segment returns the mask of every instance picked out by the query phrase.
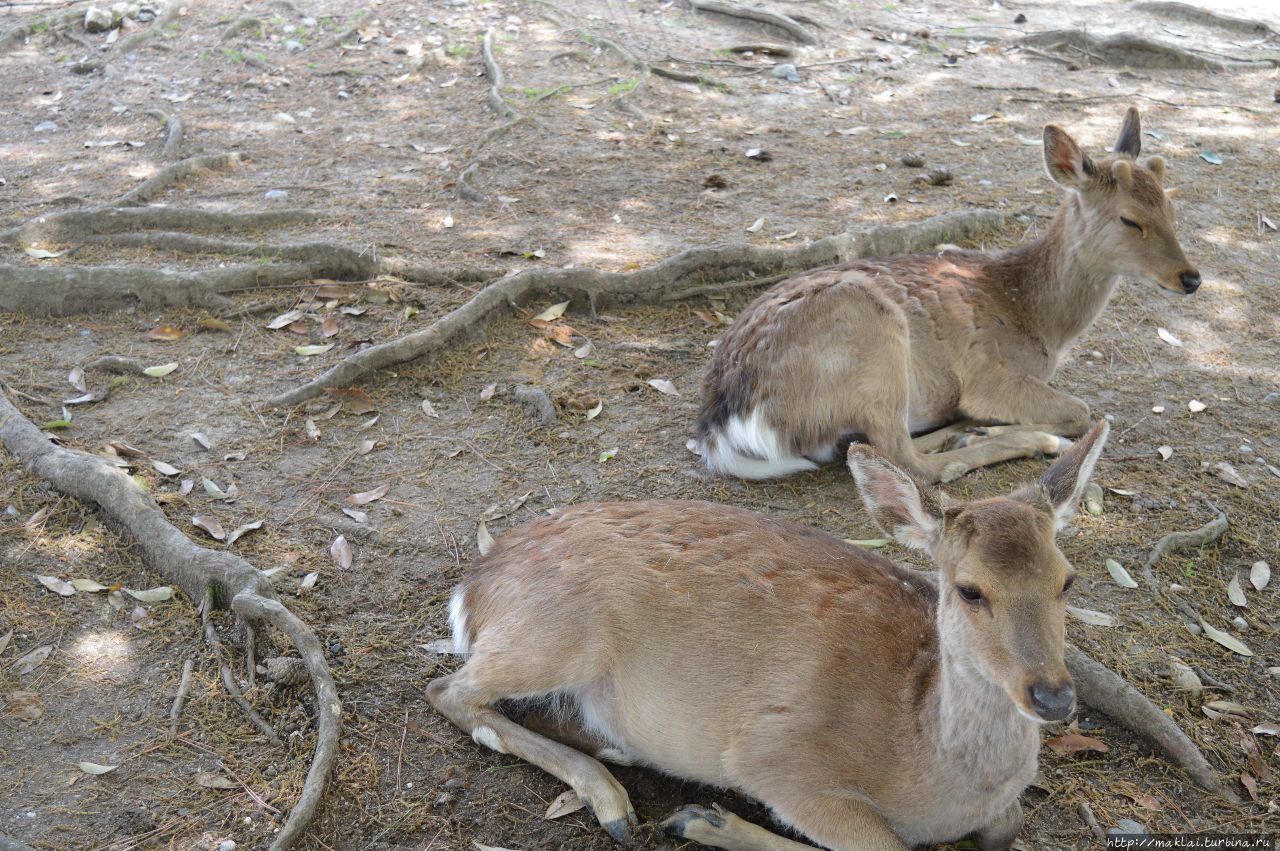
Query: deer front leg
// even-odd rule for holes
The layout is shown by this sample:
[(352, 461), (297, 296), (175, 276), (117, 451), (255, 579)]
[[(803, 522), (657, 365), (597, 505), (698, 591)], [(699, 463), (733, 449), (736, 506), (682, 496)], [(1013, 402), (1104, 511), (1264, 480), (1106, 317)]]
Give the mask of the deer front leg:
[[(832, 851), (907, 851), (908, 847), (891, 829), (874, 807), (863, 800), (843, 799), (821, 799), (785, 809), (792, 812), (779, 811), (779, 815)], [(728, 851), (813, 851), (813, 846), (786, 838), (742, 819), (718, 807), (711, 809), (694, 805), (680, 809), (663, 821), (663, 828), (669, 834)]]
[(997, 819), (974, 834), (975, 839), (981, 851), (1007, 851), (1013, 844), (1023, 825), (1023, 812), (1019, 801), (1015, 799)]

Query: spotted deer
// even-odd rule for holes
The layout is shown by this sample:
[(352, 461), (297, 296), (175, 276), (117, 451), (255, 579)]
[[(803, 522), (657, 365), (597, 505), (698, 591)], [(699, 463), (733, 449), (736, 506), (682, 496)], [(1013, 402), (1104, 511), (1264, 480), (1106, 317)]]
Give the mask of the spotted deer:
[(1137, 110), (1129, 108), (1111, 158), (1092, 160), (1062, 128), (1048, 124), (1043, 135), (1045, 165), (1050, 177), (1067, 191), (1043, 237), (1000, 253), (954, 250), (857, 261), (807, 272), (775, 285), (752, 302), (723, 334), (704, 380), (696, 446), (710, 470), (754, 480), (812, 469), (835, 458), (849, 440), (866, 441), (924, 482), (948, 481), (978, 467), (1020, 457), (1057, 454), (1090, 425), (1088, 404), (1049, 385), (1064, 351), (1101, 314), (1121, 275), (1152, 280), (1168, 291), (1192, 294), (1202, 281), (1177, 241), (1163, 160), (1154, 156), (1140, 166), (1141, 129)]
[[(668, 774), (743, 792), (765, 803), (782, 823), (832, 851), (895, 849), (974, 836), (983, 849), (1008, 849), (1023, 823), (1018, 797), (1036, 773), (1040, 724), (1067, 718), (1074, 705), (1073, 683), (1064, 663), (1064, 613), (1073, 570), (1054, 542), (1055, 531), (1072, 516), (1108, 433), (1102, 420), (1035, 483), (1012, 495), (943, 508), (938, 497), (865, 446), (851, 446), (847, 460), (867, 510), (887, 534), (932, 556), (937, 578), (816, 530), (719, 504), (671, 501), (591, 504), (566, 509), (509, 533), (470, 570), (453, 594), (449, 610), (455, 651), (468, 654), (463, 667), (428, 684), (427, 699), (439, 711), (483, 746), (530, 761), (570, 785), (614, 838), (626, 842), (636, 819), (627, 794), (599, 759), (650, 766)], [(784, 851), (810, 848), (728, 814), (694, 806), (677, 811), (663, 823), (668, 832), (708, 845), (743, 851)], [(494, 707), (521, 701), (556, 732), (536, 732)]]

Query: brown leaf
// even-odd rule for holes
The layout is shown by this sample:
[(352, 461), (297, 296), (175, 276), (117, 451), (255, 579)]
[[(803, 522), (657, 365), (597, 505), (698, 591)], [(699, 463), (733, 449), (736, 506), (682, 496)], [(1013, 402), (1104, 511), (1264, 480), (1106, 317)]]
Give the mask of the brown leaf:
[(577, 333), (575, 329), (568, 325), (564, 324), (558, 324), (547, 331), (547, 336), (559, 345), (566, 347), (572, 347), (572, 339)]
[(324, 391), (339, 401), (343, 410), (356, 415), (363, 415), (377, 410), (378, 406), (364, 389), (356, 388), (329, 388)]
[(206, 788), (222, 790), (229, 790), (239, 788), (236, 783), (223, 775), (212, 772), (198, 772), (195, 776), (194, 780), (197, 785)]
[(146, 335), (148, 339), (159, 341), (175, 341), (180, 339), (185, 336), (185, 332), (180, 329), (173, 326), (165, 325), (151, 329)]
[(322, 336), (326, 338), (336, 336), (339, 330), (336, 317), (332, 315), (328, 315), (324, 319), (321, 326), (321, 330)]
[(39, 695), (35, 692), (20, 690), (16, 690), (4, 694), (4, 700), (10, 713), (22, 720), (35, 721), (40, 719), (45, 711), (45, 707)]
[(544, 820), (554, 820), (583, 809), (585, 804), (572, 789), (565, 791), (552, 801), (544, 815)]
[(1250, 734), (1238, 729), (1239, 741), (1246, 756), (1250, 767), (1258, 780), (1266, 784), (1274, 783), (1276, 779), (1275, 775), (1260, 752), (1256, 741)]
[(51, 509), (47, 506), (43, 506), (35, 512), (23, 523), (24, 527), (29, 529), (38, 527), (44, 523), (51, 513)]
[(364, 505), (379, 499), (386, 495), (390, 487), (390, 482), (386, 482), (368, 491), (352, 494), (347, 497), (345, 501), (354, 506)]
[(49, 590), (54, 592), (64, 597), (72, 596), (76, 593), (76, 589), (69, 583), (54, 576), (36, 575), (37, 580)]
[(329, 551), (331, 556), (337, 565), (342, 569), (348, 569), (352, 566), (354, 555), (353, 549), (343, 535), (339, 535), (332, 543)]
[(695, 310), (694, 314), (708, 326), (716, 327), (719, 323), (715, 316), (710, 311), (702, 310)]
[(230, 324), (220, 319), (212, 318), (204, 318), (198, 324), (198, 330), (202, 331), (228, 333), (233, 333), (233, 329)]
[(1251, 798), (1256, 803), (1260, 802), (1257, 789), (1257, 782), (1248, 772), (1241, 772), (1240, 779), (1242, 784), (1248, 792)]
[(1061, 755), (1089, 752), (1106, 753), (1110, 750), (1109, 746), (1099, 740), (1078, 734), (1071, 733), (1063, 736), (1047, 740), (1045, 744), (1054, 752)]
[(211, 536), (214, 540), (223, 541), (226, 537), (226, 533), (223, 527), (215, 516), (204, 514), (197, 514), (192, 517), (192, 524), (201, 529)]

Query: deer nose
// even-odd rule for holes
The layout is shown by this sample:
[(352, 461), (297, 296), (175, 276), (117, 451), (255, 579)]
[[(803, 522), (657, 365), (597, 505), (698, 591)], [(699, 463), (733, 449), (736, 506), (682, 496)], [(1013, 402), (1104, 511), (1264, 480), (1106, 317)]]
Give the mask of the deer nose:
[(1186, 294), (1194, 293), (1201, 284), (1201, 275), (1196, 271), (1192, 270), (1182, 272), (1179, 277), (1180, 282)]
[(1075, 697), (1072, 685), (1069, 681), (1060, 685), (1052, 685), (1042, 682), (1035, 683), (1029, 690), (1032, 705), (1039, 716), (1046, 721), (1058, 721), (1065, 720), (1069, 715), (1073, 707)]

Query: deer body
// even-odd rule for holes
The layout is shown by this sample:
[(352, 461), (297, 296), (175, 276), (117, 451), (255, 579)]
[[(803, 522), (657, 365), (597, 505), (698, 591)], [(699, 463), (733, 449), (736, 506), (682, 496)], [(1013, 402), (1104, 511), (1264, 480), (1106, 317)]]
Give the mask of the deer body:
[[(1077, 501), (1106, 433), (1104, 424), (1060, 463), (1074, 467), (1065, 486), (966, 505), (944, 529), (940, 512), (921, 501), (908, 477), (874, 456), (850, 454), (861, 492), (885, 529), (904, 541), (931, 549), (941, 569), (938, 580), (818, 531), (719, 504), (663, 501), (577, 506), (514, 531), (469, 572), (450, 603), (455, 647), (470, 654), (460, 671), (432, 682), (427, 693), (433, 705), (484, 745), (529, 759), (572, 785), (610, 832), (623, 839), (634, 817), (626, 793), (596, 759), (531, 731), (492, 708), (499, 700), (535, 700), (558, 716), (558, 724), (603, 759), (650, 766), (673, 775), (742, 791), (768, 804), (782, 821), (830, 849), (900, 848), (976, 835), (984, 848), (1008, 848), (1022, 823), (1017, 797), (1035, 774), (1041, 719), (1065, 717), (1071, 702), (1070, 680), (1062, 660), (1062, 586), (1070, 568), (1053, 545), (1054, 507)], [(680, 811), (665, 822), (670, 831), (718, 847), (760, 851), (807, 848), (730, 816), (695, 808)], [(956, 597), (960, 586), (991, 598), (979, 604)]]
[[(1091, 418), (1085, 402), (1049, 386), (1064, 350), (1101, 314), (1121, 274), (1155, 278), (1165, 289), (1191, 293), (1201, 278), (1188, 262), (1172, 231), (1172, 209), (1161, 187), (1164, 163), (1154, 157), (1143, 167), (1129, 160), (1139, 152), (1138, 114), (1131, 109), (1116, 147), (1122, 157), (1093, 163), (1058, 127), (1046, 127), (1045, 155), (1050, 174), (1069, 190), (1044, 237), (998, 255), (959, 250), (858, 261), (808, 272), (772, 287), (744, 310), (722, 337), (705, 379), (696, 435), (705, 463), (715, 471), (748, 478), (766, 478), (814, 468), (833, 459), (850, 440), (866, 441), (926, 482), (949, 480), (979, 466), (1037, 453), (1056, 454), (1087, 428)], [(962, 429), (936, 430), (958, 420), (1015, 425), (991, 430), (985, 441), (962, 435)], [(959, 436), (962, 448), (927, 456)]]

